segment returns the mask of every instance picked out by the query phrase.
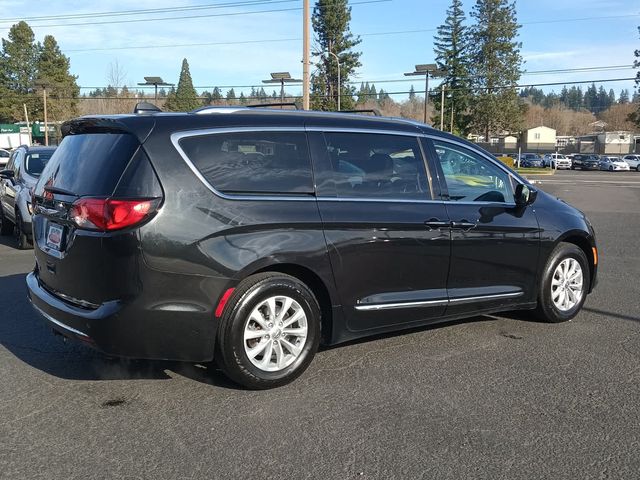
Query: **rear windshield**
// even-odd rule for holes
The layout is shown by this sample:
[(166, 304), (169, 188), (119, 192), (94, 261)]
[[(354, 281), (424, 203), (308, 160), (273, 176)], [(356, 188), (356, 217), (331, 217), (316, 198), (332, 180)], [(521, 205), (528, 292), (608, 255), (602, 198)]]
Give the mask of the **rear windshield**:
[(138, 141), (134, 136), (126, 134), (93, 133), (91, 134), (70, 135), (65, 137), (43, 170), (35, 191), (36, 195), (42, 195), (45, 185), (52, 186), (68, 191), (79, 196), (87, 195), (108, 196), (112, 194), (126, 167), (139, 145)]
[(31, 153), (26, 156), (25, 169), (28, 174), (32, 176), (40, 176), (46, 164), (52, 156), (53, 151), (49, 152), (45, 152)]

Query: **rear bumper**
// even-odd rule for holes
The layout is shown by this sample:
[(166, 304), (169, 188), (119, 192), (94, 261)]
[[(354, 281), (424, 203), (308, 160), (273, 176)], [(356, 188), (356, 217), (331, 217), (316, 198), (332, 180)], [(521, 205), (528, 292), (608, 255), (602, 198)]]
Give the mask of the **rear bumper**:
[(207, 313), (162, 311), (140, 308), (144, 303), (143, 299), (126, 303), (118, 301), (105, 302), (93, 310), (73, 305), (50, 292), (42, 286), (35, 272), (31, 272), (26, 279), (29, 300), (50, 327), (66, 337), (81, 341), (106, 354), (120, 357), (205, 362), (212, 360), (217, 321)]

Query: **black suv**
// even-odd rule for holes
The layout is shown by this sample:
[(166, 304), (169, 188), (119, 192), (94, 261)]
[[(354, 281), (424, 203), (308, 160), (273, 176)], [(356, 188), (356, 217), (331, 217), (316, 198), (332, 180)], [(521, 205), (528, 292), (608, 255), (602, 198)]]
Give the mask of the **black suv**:
[(54, 329), (111, 355), (202, 362), (215, 358), (226, 375), (249, 388), (267, 388), (287, 383), (306, 370), (320, 343), (331, 345), (365, 336), (436, 322), (507, 310), (537, 308), (537, 318), (557, 323), (576, 316), (596, 282), (597, 256), (594, 231), (580, 211), (534, 188), (527, 181), (475, 145), (422, 124), (403, 120), (334, 113), (217, 108), (206, 108), (190, 113), (160, 113), (82, 118), (63, 124), (63, 141), (45, 169), (33, 193), (36, 266), (27, 278), (30, 300)]
[(572, 161), (572, 167), (570, 167), (574, 170), (579, 168), (583, 170), (599, 170), (600, 166), (600, 160), (598, 155), (592, 154), (574, 154)]

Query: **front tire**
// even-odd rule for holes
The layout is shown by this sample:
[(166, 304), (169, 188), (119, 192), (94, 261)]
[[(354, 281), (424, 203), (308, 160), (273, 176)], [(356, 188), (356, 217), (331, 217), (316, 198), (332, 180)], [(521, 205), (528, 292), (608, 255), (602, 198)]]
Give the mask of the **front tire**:
[(266, 389), (281, 386), (293, 381), (305, 371), (317, 351), (320, 339), (320, 308), (314, 295), (306, 285), (294, 277), (282, 273), (268, 272), (250, 276), (241, 282), (234, 291), (225, 308), (218, 330), (216, 360), (223, 372), (233, 381), (250, 389)]
[(566, 243), (560, 243), (551, 254), (544, 269), (538, 295), (538, 305), (536, 311), (536, 317), (551, 323), (558, 323), (570, 320), (578, 314), (585, 302), (590, 283), (590, 272), (588, 260), (584, 252), (574, 244)]

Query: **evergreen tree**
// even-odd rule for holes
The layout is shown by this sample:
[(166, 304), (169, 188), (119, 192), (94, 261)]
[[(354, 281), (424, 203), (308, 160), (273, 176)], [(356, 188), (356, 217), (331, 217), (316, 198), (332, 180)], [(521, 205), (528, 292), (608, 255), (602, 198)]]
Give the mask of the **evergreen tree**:
[(239, 98), (239, 103), (243, 105), (248, 103), (247, 99), (242, 91)]
[(520, 77), (522, 58), (520, 54), (521, 43), (517, 41), (519, 25), (516, 18), (515, 3), (507, 0), (477, 0), (471, 14), (475, 21), (470, 33), (471, 66), (470, 70), (473, 80), (473, 86), (476, 90), (476, 96), (470, 105), (471, 125), (488, 139), (492, 133), (499, 133), (504, 130), (513, 132), (521, 129), (523, 107), (520, 103), (515, 88)]
[(167, 92), (165, 88), (163, 87), (164, 88), (160, 88), (160, 90), (158, 92), (158, 98), (166, 98), (167, 96)]
[(626, 89), (622, 89), (619, 96), (618, 103), (621, 104), (627, 104), (630, 102), (629, 91)]
[(49, 118), (55, 121), (62, 121), (77, 116), (78, 112), (78, 98), (80, 90), (76, 82), (77, 77), (70, 74), (70, 59), (63, 55), (54, 37), (48, 34), (45, 38), (37, 60), (37, 70), (38, 82), (42, 82), (46, 85), (48, 97), (48, 112)]
[(259, 90), (258, 95), (259, 101), (264, 102), (266, 101), (268, 97), (263, 87), (261, 87), (260, 92)]
[(192, 79), (190, 74), (188, 62), (186, 58), (183, 58), (180, 76), (177, 88), (174, 94), (169, 96), (165, 104), (165, 109), (171, 111), (190, 111), (201, 106), (201, 101), (193, 85)]
[(598, 103), (598, 91), (594, 82), (587, 89), (585, 93), (583, 101), (584, 108), (592, 112), (592, 113), (597, 111)]
[(583, 93), (581, 87), (572, 86), (569, 92), (567, 102), (567, 106), (573, 110), (578, 111), (582, 108), (583, 102)]
[(615, 93), (613, 89), (610, 89), (608, 95), (608, 107), (606, 108), (609, 108), (616, 103), (616, 98)]
[(416, 95), (415, 90), (413, 86), (414, 85), (411, 85), (409, 93), (409, 100), (411, 101), (415, 101)]
[[(434, 50), (436, 63), (439, 69), (446, 72), (442, 82), (451, 96), (445, 103), (445, 118), (450, 120), (452, 108), (454, 119), (454, 128), (461, 133), (467, 133), (469, 121), (468, 109), (469, 105), (469, 41), (467, 29), (464, 25), (465, 17), (461, 0), (452, 0), (451, 4), (447, 11), (447, 16), (444, 23), (438, 27), (436, 36), (434, 40)], [(440, 124), (441, 96), (437, 96), (434, 102), (435, 115), (434, 120), (435, 124)]]
[(16, 121), (22, 119), (23, 103), (27, 103), (28, 109), (33, 112), (38, 105), (34, 91), (34, 82), (37, 77), (37, 61), (41, 46), (35, 43), (34, 33), (25, 21), (21, 21), (10, 28), (6, 39), (2, 38), (2, 50), (0, 54), (0, 121)]
[(227, 92), (226, 99), (227, 103), (230, 104), (234, 104), (236, 100), (236, 96), (235, 92), (233, 88), (232, 88)]
[[(360, 43), (359, 37), (354, 37), (350, 31), (351, 10), (347, 0), (317, 0), (313, 11), (312, 20), (318, 49), (312, 53), (319, 58), (316, 70), (311, 77), (311, 101), (313, 109), (324, 110), (337, 110), (337, 97), (340, 95), (342, 108), (351, 110), (354, 106), (353, 96), (356, 90), (349, 85), (349, 80), (356, 68), (361, 66), (359, 58), (362, 53), (351, 50)], [(340, 67), (340, 92), (338, 92), (337, 63), (334, 55), (338, 56)]]
[(213, 104), (220, 104), (223, 97), (221, 90), (217, 87), (214, 87), (214, 88), (211, 95), (211, 100)]
[(369, 88), (368, 97), (370, 99), (375, 100), (377, 96), (377, 90), (374, 84), (371, 84)]

